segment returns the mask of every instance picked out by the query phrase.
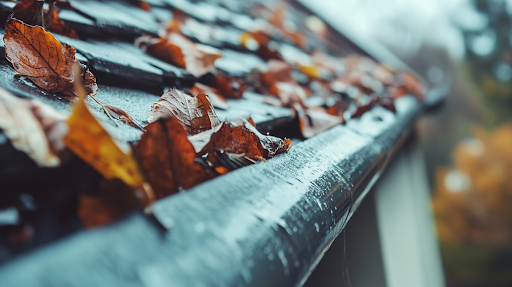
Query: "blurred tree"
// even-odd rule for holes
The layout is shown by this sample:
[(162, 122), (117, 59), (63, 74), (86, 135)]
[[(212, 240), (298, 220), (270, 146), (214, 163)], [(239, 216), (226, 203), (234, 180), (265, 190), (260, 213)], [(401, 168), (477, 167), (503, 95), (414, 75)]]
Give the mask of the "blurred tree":
[(482, 91), (485, 112), (484, 123), (487, 127), (494, 127), (511, 118), (512, 114), (512, 19), (512, 1), (504, 0), (474, 0), (474, 4), (478, 11), (484, 14), (488, 20), (488, 25), (479, 31), (464, 31), (464, 37), (466, 48), (466, 60), (470, 65), (470, 69), (472, 76)]
[(442, 246), (445, 265), (449, 286), (512, 286), (512, 150), (509, 145), (512, 141), (512, 124), (505, 124), (488, 133), (482, 128), (473, 128), (473, 138), (462, 141), (457, 146), (453, 154), (453, 169), (439, 168), (436, 174), (436, 182), (432, 201), (438, 233)]

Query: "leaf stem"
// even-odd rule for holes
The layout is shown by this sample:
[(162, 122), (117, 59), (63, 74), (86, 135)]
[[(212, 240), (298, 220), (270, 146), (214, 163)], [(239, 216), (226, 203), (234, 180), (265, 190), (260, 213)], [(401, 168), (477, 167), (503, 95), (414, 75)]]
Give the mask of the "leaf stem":
[(104, 104), (97, 100), (94, 96), (90, 95), (88, 96), (90, 97), (101, 106), (106, 115), (109, 117), (116, 126), (117, 127), (119, 127), (117, 123), (112, 116), (108, 110), (108, 109), (105, 108)]

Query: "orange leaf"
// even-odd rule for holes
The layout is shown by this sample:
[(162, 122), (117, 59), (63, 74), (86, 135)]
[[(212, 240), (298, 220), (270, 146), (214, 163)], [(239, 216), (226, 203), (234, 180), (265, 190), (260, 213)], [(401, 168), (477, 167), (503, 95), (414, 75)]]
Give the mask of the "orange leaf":
[(64, 150), (62, 139), (68, 130), (65, 121), (67, 116), (56, 110), (54, 108), (34, 99), (21, 99), (14, 96), (2, 88), (0, 88), (0, 128), (11, 142), (15, 148), (26, 153), (31, 158), (40, 166), (49, 167), (54, 167), (61, 164), (61, 160), (59, 156)]
[(129, 186), (135, 189), (140, 189), (143, 185), (143, 177), (129, 147), (130, 146), (122, 146), (114, 140), (110, 134), (103, 128), (96, 118), (92, 115), (83, 98), (82, 98), (74, 105), (72, 113), (67, 122), (70, 130), (64, 138), (65, 145), (78, 156), (93, 167), (107, 179), (119, 178)]
[(168, 118), (162, 118), (146, 126), (146, 132), (142, 135), (141, 139), (134, 148), (135, 152), (148, 179), (155, 192), (157, 198), (161, 198), (177, 192), (180, 187), (188, 189), (213, 177), (214, 175), (207, 173), (204, 167), (195, 161), (196, 153), (194, 148), (188, 139), (182, 124), (175, 116)]
[[(5, 35), (3, 39), (5, 43), (6, 57), (13, 65), (14, 69), (23, 75), (28, 75), (31, 81), (41, 88), (54, 92), (58, 92), (70, 96), (77, 96), (74, 86), (74, 76), (73, 65), (77, 62), (75, 58), (75, 49), (67, 44), (63, 45), (41, 27), (28, 25), (18, 20), (10, 18), (7, 23)], [(96, 80), (89, 70), (82, 69), (82, 77), (88, 94), (92, 95), (96, 94), (97, 90)]]
[(164, 94), (156, 103), (154, 103), (148, 116), (148, 121), (152, 122), (156, 121), (160, 118), (165, 118), (171, 116), (175, 116), (180, 122), (188, 134), (193, 135), (210, 129), (220, 124), (220, 123), (210, 102), (208, 96), (204, 94), (200, 94), (194, 97), (184, 93), (176, 89), (171, 89)]
[(243, 120), (242, 124), (237, 126), (231, 123), (223, 123), (221, 127), (216, 132), (212, 134), (209, 142), (203, 148), (199, 154), (204, 154), (216, 151), (223, 151), (236, 154), (242, 154), (248, 157), (256, 159), (264, 158), (265, 159), (271, 158), (277, 154), (288, 150), (289, 146), (281, 139), (277, 137), (262, 135), (255, 127), (245, 120)]

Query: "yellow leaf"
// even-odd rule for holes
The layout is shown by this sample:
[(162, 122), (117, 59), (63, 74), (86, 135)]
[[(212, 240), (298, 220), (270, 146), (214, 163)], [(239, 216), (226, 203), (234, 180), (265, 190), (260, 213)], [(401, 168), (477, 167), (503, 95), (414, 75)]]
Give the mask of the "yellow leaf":
[(119, 178), (129, 186), (135, 189), (143, 189), (143, 177), (138, 165), (129, 148), (124, 149), (114, 141), (113, 137), (104, 129), (95, 117), (91, 114), (82, 97), (75, 105), (71, 115), (67, 122), (70, 130), (64, 138), (65, 145), (84, 161), (93, 167), (107, 179)]

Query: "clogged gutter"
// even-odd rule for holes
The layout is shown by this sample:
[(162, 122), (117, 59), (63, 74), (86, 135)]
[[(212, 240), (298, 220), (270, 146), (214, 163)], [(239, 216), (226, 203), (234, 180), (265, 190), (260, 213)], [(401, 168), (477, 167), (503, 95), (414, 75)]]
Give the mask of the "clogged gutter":
[[(327, 28), (299, 19), (292, 7), (285, 3), (225, 6), (203, 2), (194, 4), (183, 1), (125, 1), (126, 5), (100, 1), (51, 1), (46, 7), (42, 1), (24, 0), (15, 5), (9, 2), (0, 2), (2, 11), (7, 20), (3, 40), (7, 59), (1, 64), (0, 89), (0, 128), (7, 140), (0, 146), (14, 155), (14, 161), (24, 156), (8, 148), (13, 147), (29, 156), (34, 163), (23, 161), (22, 170), (16, 171), (2, 167), (0, 178), (17, 175), (6, 182), (2, 208), (16, 208), (21, 219), (6, 230), (6, 237), (15, 244), (32, 240), (25, 227), (34, 223), (24, 222), (23, 196), (41, 205), (56, 205), (79, 218), (83, 226), (90, 227), (106, 224), (137, 208), (148, 207), (156, 200), (169, 196), (240, 168), (257, 163), (262, 165), (294, 147), (289, 138), (303, 140), (360, 117), (377, 105), (396, 114), (395, 100), (411, 94), (422, 100), (427, 92), (424, 84), (408, 71), (394, 71), (372, 60), (346, 51), (332, 51)], [(54, 181), (64, 169), (76, 173), (86, 170), (79, 181), (66, 183), (56, 188)], [(19, 182), (48, 175), (48, 180), (38, 180), (36, 188)], [(63, 194), (71, 202), (57, 203), (55, 197)], [(40, 194), (48, 189), (60, 190), (56, 193)], [(109, 9), (115, 12), (109, 19), (104, 11)], [(40, 100), (17, 99), (11, 94)], [(71, 208), (62, 207), (74, 201)]]

